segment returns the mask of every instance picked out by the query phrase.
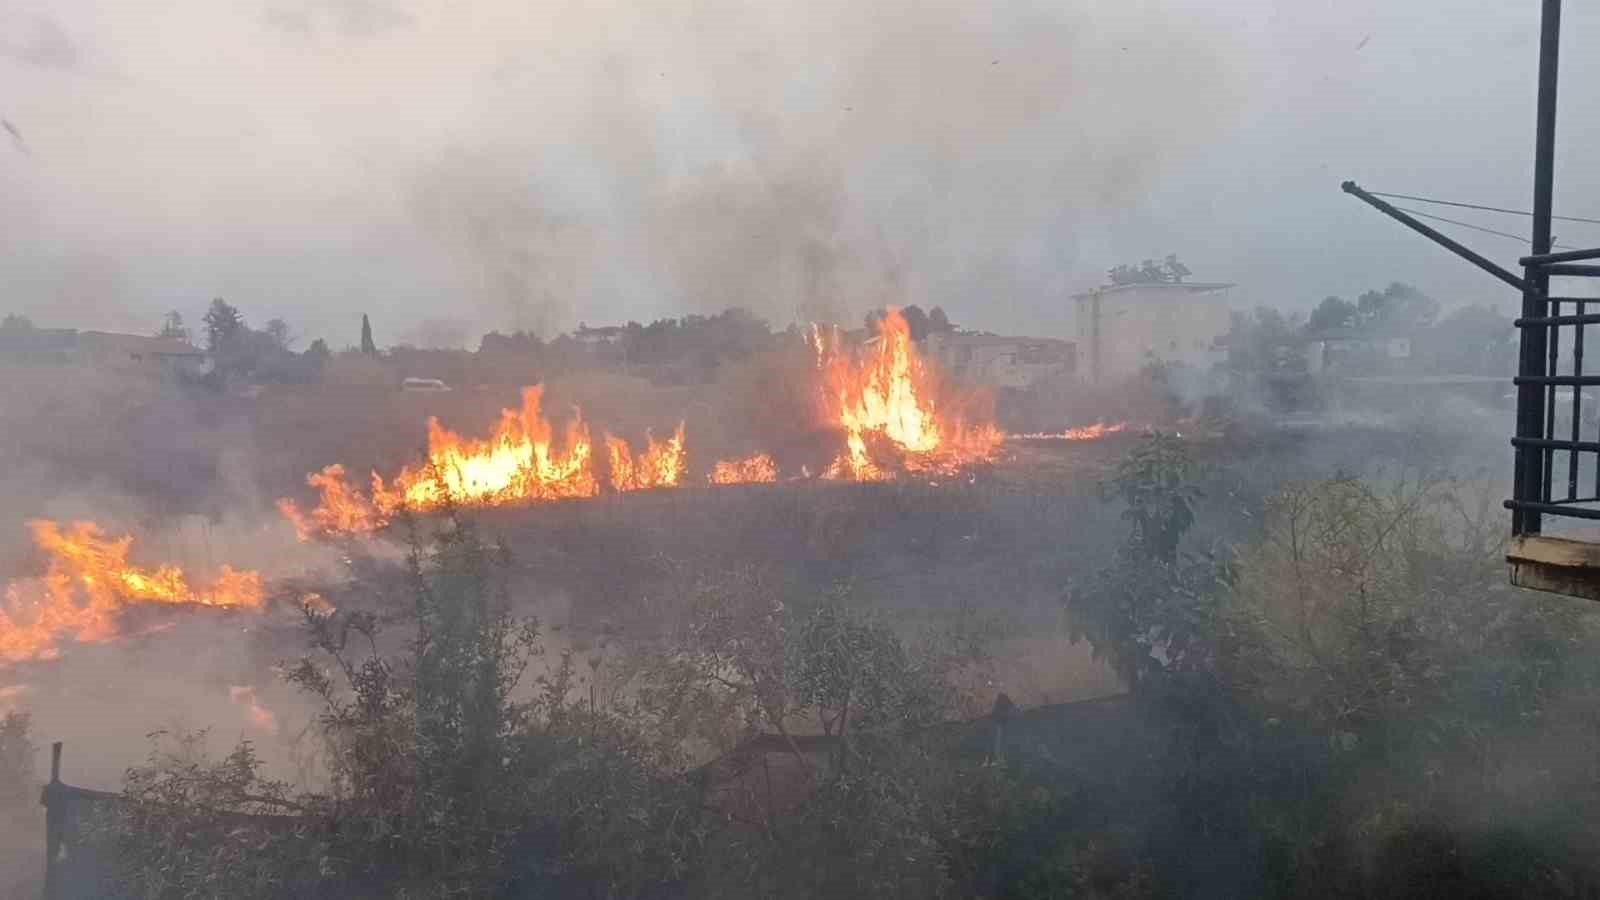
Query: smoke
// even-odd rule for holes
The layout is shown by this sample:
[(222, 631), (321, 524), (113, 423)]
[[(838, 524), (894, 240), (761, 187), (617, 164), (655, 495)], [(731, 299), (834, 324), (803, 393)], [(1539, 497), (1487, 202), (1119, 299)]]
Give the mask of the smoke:
[[(258, 321), (281, 315), (309, 338), (332, 333), (367, 297), (381, 296), (390, 334), (450, 309), (476, 329), (553, 329), (743, 305), (781, 325), (796, 317), (848, 319), (885, 300), (945, 306), (960, 322), (1012, 328), (1050, 309), (1068, 282), (1098, 272), (1102, 258), (1080, 259), (1080, 247), (1123, 217), (1153, 180), (1227, 129), (1244, 106), (1238, 36), (1223, 17), (1182, 0), (1158, 8), (1082, 0), (1066, 6), (1029, 2), (976, 13), (963, 4), (896, 1), (863, 9), (840, 0), (755, 9), (719, 0), (685, 9), (658, 2), (534, 6), (497, 0), (464, 10), (413, 0), (278, 0), (255, 10), (184, 1), (144, 18), (96, 0), (75, 0), (52, 10), (50, 32), (119, 79), (71, 82), (37, 60), (26, 67), (26, 99), (3, 112), (27, 137), (37, 160), (0, 162), (0, 176), (27, 215), (0, 260), (0, 274), (21, 288), (12, 304), (49, 324), (99, 326), (95, 308), (57, 309), (35, 287), (51, 281), (44, 259), (106, 253), (121, 286), (80, 292), (123, 304), (125, 318), (149, 323), (174, 306), (194, 316), (211, 296), (225, 295)], [(42, 58), (31, 18), (6, 28), (7, 52)]]
[[(495, 123), (421, 167), (417, 212), (428, 231), (474, 267), (467, 296), (494, 325), (550, 329), (589, 319), (744, 306), (781, 324), (796, 319), (848, 319), (881, 302), (918, 302), (968, 310), (1060, 290), (1073, 266), (1078, 232), (1130, 200), (1163, 166), (1226, 123), (1235, 102), (1226, 35), (1186, 17), (1089, 8), (1022, 7), (1008, 16), (973, 17), (962, 5), (898, 3), (865, 11), (838, 2), (759, 14), (714, 3), (680, 19), (651, 4), (560, 20), (573, 44), (560, 50), (562, 77), (579, 83), (581, 102), (567, 109), (546, 97), (553, 64), (534, 55), (506, 60), (494, 69)], [(506, 108), (540, 111), (530, 119), (504, 116)]]

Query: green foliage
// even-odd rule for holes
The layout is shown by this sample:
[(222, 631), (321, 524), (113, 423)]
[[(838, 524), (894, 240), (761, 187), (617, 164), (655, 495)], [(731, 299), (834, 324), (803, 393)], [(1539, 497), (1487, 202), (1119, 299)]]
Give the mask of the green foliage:
[(1180, 283), (1192, 273), (1185, 265), (1180, 262), (1175, 254), (1170, 254), (1159, 262), (1148, 258), (1137, 266), (1123, 264), (1108, 270), (1108, 282), (1113, 285), (1147, 284), (1152, 283)]
[(1194, 486), (1194, 466), (1180, 437), (1157, 431), (1146, 437), (1117, 464), (1114, 474), (1103, 487), (1104, 496), (1124, 503), (1123, 518), (1131, 524), (1128, 552), (1142, 558), (1170, 564), (1177, 561), (1179, 543), (1194, 522), (1194, 503), (1199, 497), (1198, 488)]
[(1410, 332), (1428, 328), (1433, 324), (1440, 310), (1440, 303), (1416, 288), (1400, 282), (1392, 282), (1381, 291), (1371, 290), (1362, 293), (1354, 303), (1335, 296), (1326, 297), (1313, 311), (1306, 328), (1312, 334), (1333, 330), (1348, 329), (1374, 334), (1389, 331)]
[(319, 371), (325, 366), (332, 355), (330, 350), (324, 339), (316, 338), (301, 355)]
[(190, 331), (185, 325), (181, 312), (173, 310), (167, 313), (163, 320), (163, 325), (155, 336), (181, 341), (188, 344), (191, 339)]
[(213, 300), (203, 320), (206, 330), (207, 350), (214, 354), (220, 354), (230, 351), (237, 341), (247, 330), (244, 318), (238, 309), (232, 306), (219, 297)]
[(1355, 304), (1336, 296), (1328, 296), (1323, 299), (1313, 311), (1307, 323), (1307, 331), (1313, 334), (1335, 330), (1356, 328), (1359, 322), (1359, 312)]
[(363, 313), (362, 318), (360, 338), (360, 352), (370, 356), (377, 355), (378, 349), (374, 341), (370, 321), (367, 315)]
[(36, 801), (34, 777), (34, 757), (37, 749), (32, 739), (32, 719), (29, 713), (19, 710), (9, 710), (0, 719), (0, 808), (9, 808)]
[(288, 351), (295, 340), (287, 322), (281, 318), (272, 318), (263, 326), (262, 331), (279, 351)]
[[(472, 524), (452, 516), (435, 531), (413, 536), (406, 594), (384, 610), (306, 611), (311, 650), (289, 673), (290, 680), (320, 700), (330, 779), (325, 791), (290, 796), (288, 786), (261, 779), (255, 753), (246, 743), (215, 764), (198, 753), (153, 755), (148, 766), (130, 772), (124, 805), (109, 840), (117, 847), (127, 892), (109, 896), (172, 897), (524, 896), (529, 895), (626, 897), (657, 894), (682, 877), (695, 842), (689, 785), (675, 776), (679, 761), (672, 747), (652, 741), (626, 708), (606, 709), (581, 702), (572, 660), (566, 655), (521, 691), (528, 669), (544, 658), (536, 623), (511, 616), (502, 580), (503, 551), (479, 537)], [(273, 808), (293, 814), (269, 821), (238, 821)]]
[(112, 814), (84, 836), (90, 845), (106, 848), (118, 861), (103, 888), (104, 896), (155, 900), (221, 897), (267, 900), (284, 896), (327, 896), (325, 882), (332, 874), (329, 841), (316, 816), (295, 814), (309, 812), (289, 799), (289, 786), (261, 776), (262, 763), (250, 742), (242, 742), (220, 760), (211, 760), (206, 753), (206, 732), (152, 735), (152, 749), (146, 762), (127, 771), (122, 802), (109, 808)]
[(1302, 327), (1298, 317), (1286, 316), (1277, 309), (1262, 306), (1248, 313), (1232, 312), (1230, 330), (1226, 338), (1228, 369), (1240, 372), (1299, 373), (1305, 370), (1305, 359), (1299, 348)]
[(1193, 464), (1180, 438), (1157, 432), (1145, 438), (1119, 461), (1111, 478), (1102, 485), (1103, 496), (1124, 505), (1123, 518), (1131, 525), (1127, 539), (1113, 564), (1068, 591), (1072, 639), (1090, 641), (1097, 657), (1109, 660), (1127, 684), (1137, 688), (1165, 669), (1184, 667), (1206, 652), (1219, 574), (1211, 560), (1185, 557), (1178, 552), (1183, 538), (1195, 521), (1194, 503), (1199, 499)]

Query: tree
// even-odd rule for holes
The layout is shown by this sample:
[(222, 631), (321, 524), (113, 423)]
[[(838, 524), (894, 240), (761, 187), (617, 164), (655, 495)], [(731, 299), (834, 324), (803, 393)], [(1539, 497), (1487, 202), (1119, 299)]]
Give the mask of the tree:
[(214, 354), (224, 353), (233, 346), (246, 331), (245, 320), (239, 310), (218, 297), (213, 300), (203, 320), (206, 328), (207, 342), (207, 350)]
[[(938, 750), (940, 729), (930, 727), (948, 716), (954, 695), (948, 675), (982, 653), (959, 638), (938, 637), (919, 647), (908, 646), (889, 626), (849, 607), (842, 590), (813, 603), (781, 601), (762, 571), (741, 570), (701, 583), (683, 630), (647, 669), (642, 700), (679, 730), (689, 727), (688, 715), (703, 716), (707, 727), (743, 722), (786, 743), (809, 793), (803, 803), (784, 802), (767, 791), (751, 796), (745, 826), (726, 831), (703, 897), (935, 897), (953, 893), (947, 858), (951, 850), (981, 840), (986, 823), (970, 824), (959, 812), (963, 789), (984, 781), (984, 772), (961, 767)], [(802, 750), (794, 725), (809, 718), (813, 730), (830, 739), (822, 752)]]
[(373, 339), (372, 331), (369, 319), (367, 315), (363, 314), (362, 319), (360, 345), (360, 349), (363, 354), (370, 355), (377, 355), (378, 351)]
[(1307, 323), (1307, 330), (1313, 334), (1343, 329), (1355, 328), (1359, 320), (1359, 313), (1356, 305), (1337, 296), (1330, 296), (1324, 298), (1313, 311)]
[(936, 306), (929, 311), (928, 318), (928, 328), (931, 333), (948, 333), (955, 331), (955, 326), (951, 323), (942, 307)]
[(189, 329), (185, 326), (181, 312), (173, 310), (166, 314), (161, 328), (155, 336), (190, 343), (191, 337)]
[[(1434, 373), (1500, 375), (1514, 370), (1517, 351), (1516, 331), (1510, 319), (1489, 305), (1472, 305), (1459, 309), (1419, 335), (1418, 350)], [(1569, 357), (1563, 356), (1562, 363), (1569, 363)]]
[[(131, 769), (105, 836), (122, 866), (100, 896), (274, 898), (559, 896), (621, 898), (675, 895), (696, 840), (696, 796), (673, 749), (649, 738), (627, 706), (580, 702), (581, 681), (570, 653), (564, 653), (530, 684), (525, 676), (543, 653), (537, 623), (511, 614), (503, 549), (481, 538), (472, 523), (449, 511), (432, 526), (414, 521), (402, 589), (377, 608), (305, 609), (309, 650), (287, 675), (321, 708), (317, 723), (330, 773), (324, 790), (300, 792), (263, 776), (261, 761), (247, 742), (217, 761), (180, 736), (178, 753), (153, 751), (148, 764)], [(268, 821), (262, 813), (297, 814)]]
[(1179, 546), (1195, 520), (1194, 505), (1200, 495), (1195, 483), (1195, 467), (1179, 437), (1158, 433), (1149, 436), (1119, 461), (1112, 477), (1102, 485), (1103, 498), (1123, 503), (1123, 519), (1131, 524), (1129, 534), (1113, 563), (1067, 592), (1073, 640), (1088, 639), (1097, 657), (1107, 659), (1132, 689), (1164, 684), (1163, 676), (1192, 668), (1207, 656), (1216, 614), (1218, 571), (1211, 559), (1181, 554)]
[(331, 357), (331, 352), (325, 341), (321, 338), (316, 338), (302, 354), (304, 358), (319, 370), (324, 366)]
[(1369, 333), (1384, 331), (1416, 331), (1432, 325), (1440, 309), (1439, 303), (1416, 288), (1400, 282), (1393, 282), (1381, 291), (1370, 290), (1363, 293), (1352, 303), (1336, 296), (1326, 297), (1314, 310), (1308, 323), (1308, 331), (1315, 333), (1338, 329), (1354, 329)]
[(1108, 280), (1113, 285), (1147, 284), (1160, 283), (1180, 283), (1192, 273), (1178, 258), (1176, 254), (1168, 254), (1160, 263), (1153, 259), (1146, 259), (1136, 266), (1124, 264), (1116, 266), (1108, 271)]
[(1146, 438), (1118, 462), (1113, 476), (1103, 487), (1104, 494), (1125, 504), (1123, 518), (1130, 523), (1130, 548), (1136, 556), (1169, 564), (1176, 561), (1180, 542), (1194, 522), (1193, 504), (1200, 494), (1193, 484), (1193, 465), (1180, 437), (1158, 432)]
[(1230, 330), (1226, 338), (1228, 368), (1236, 372), (1260, 373), (1265, 372), (1299, 371), (1304, 369), (1304, 355), (1293, 351), (1300, 338), (1300, 327), (1297, 319), (1284, 316), (1282, 312), (1274, 308), (1262, 306), (1248, 313), (1232, 312)]
[(913, 304), (902, 308), (901, 314), (907, 323), (912, 340), (920, 342), (929, 334), (929, 323), (928, 316), (920, 306)]
[(8, 313), (0, 321), (0, 331), (16, 334), (24, 334), (34, 330), (34, 325), (28, 317), (14, 313)]
[(1413, 286), (1399, 282), (1392, 282), (1381, 291), (1368, 291), (1359, 296), (1356, 304), (1360, 326), (1369, 329), (1411, 331), (1430, 327), (1439, 313), (1440, 303)]
[(266, 323), (262, 330), (277, 348), (285, 351), (289, 350), (294, 340), (287, 322), (281, 318), (273, 318)]

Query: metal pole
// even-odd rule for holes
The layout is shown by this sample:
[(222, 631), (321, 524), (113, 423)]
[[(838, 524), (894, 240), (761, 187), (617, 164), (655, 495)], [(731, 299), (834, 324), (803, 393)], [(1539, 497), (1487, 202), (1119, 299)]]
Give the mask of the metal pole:
[[(1557, 104), (1561, 0), (1543, 0), (1538, 80), (1532, 238), (1530, 255), (1537, 256), (1551, 252), (1554, 147)], [(1521, 501), (1542, 498), (1545, 475), (1541, 450), (1520, 446), (1516, 448), (1515, 495)], [(1519, 384), (1517, 436), (1524, 439), (1541, 438), (1545, 414), (1545, 389), (1538, 384)], [(1530, 265), (1525, 268), (1522, 318), (1535, 318), (1545, 315), (1549, 276), (1543, 266)], [(1548, 349), (1548, 328), (1524, 327), (1521, 334), (1520, 375), (1541, 374)], [(1513, 530), (1515, 534), (1538, 534), (1542, 528), (1540, 511), (1521, 509), (1514, 511)]]
[(1344, 181), (1341, 186), (1342, 190), (1363, 201), (1475, 265), (1518, 290), (1525, 290), (1526, 285), (1523, 279), (1488, 259), (1368, 192), (1352, 181)]
[(43, 791), (42, 801), (46, 808), (46, 858), (44, 896), (45, 900), (57, 900), (61, 892), (58, 862), (64, 829), (65, 810), (61, 808), (60, 790), (61, 786), (60, 777), (63, 743), (58, 741), (52, 744), (50, 781)]

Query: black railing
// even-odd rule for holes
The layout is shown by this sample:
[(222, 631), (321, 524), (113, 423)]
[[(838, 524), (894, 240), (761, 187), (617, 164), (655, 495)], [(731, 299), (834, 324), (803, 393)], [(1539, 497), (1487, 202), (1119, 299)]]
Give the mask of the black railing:
[(1553, 296), (1550, 289), (1551, 278), (1600, 277), (1600, 266), (1578, 265), (1578, 261), (1600, 259), (1600, 248), (1523, 256), (1524, 314), (1514, 322), (1521, 333), (1521, 350), (1517, 377), (1517, 429), (1512, 442), (1516, 456), (1512, 498), (1506, 504), (1513, 512), (1513, 531), (1520, 536), (1541, 534), (1544, 516), (1600, 520), (1600, 491), (1600, 374), (1595, 373), (1592, 353), (1586, 370), (1585, 350), (1587, 328), (1600, 324), (1600, 298)]

